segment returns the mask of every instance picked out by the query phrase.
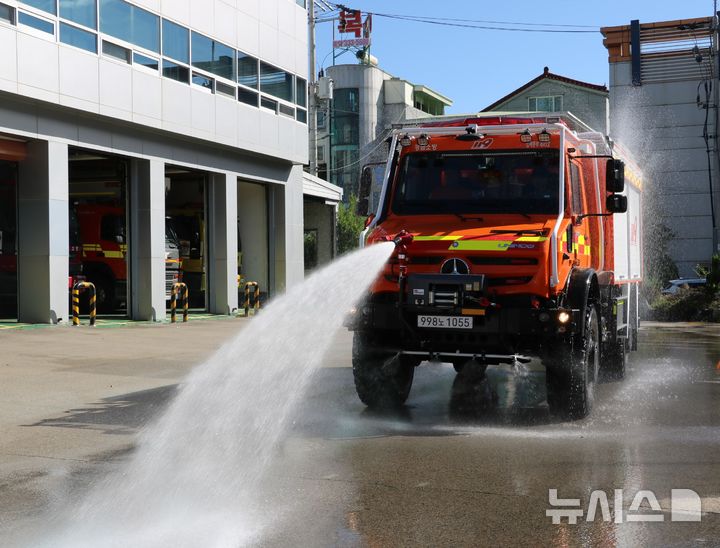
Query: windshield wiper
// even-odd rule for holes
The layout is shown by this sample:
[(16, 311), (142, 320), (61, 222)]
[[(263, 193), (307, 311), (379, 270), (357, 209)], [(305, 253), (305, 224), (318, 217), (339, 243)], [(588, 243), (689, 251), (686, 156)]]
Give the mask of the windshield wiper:
[(461, 221), (466, 222), (470, 220), (477, 221), (483, 221), (483, 218), (478, 216), (465, 216), (459, 213), (451, 213), (454, 215), (458, 217)]
[(521, 234), (536, 235), (541, 235), (545, 234), (545, 229), (522, 229), (518, 230), (506, 229), (508, 230), (500, 229), (494, 229), (489, 232), (496, 234), (516, 234), (523, 235)]

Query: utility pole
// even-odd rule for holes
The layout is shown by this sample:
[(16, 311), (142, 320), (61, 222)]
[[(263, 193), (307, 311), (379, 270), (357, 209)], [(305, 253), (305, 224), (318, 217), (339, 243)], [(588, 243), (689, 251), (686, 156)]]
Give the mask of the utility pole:
[(311, 175), (317, 176), (318, 172), (317, 159), (317, 87), (316, 64), (315, 25), (315, 0), (309, 0), (308, 12), (309, 28), (310, 67), (309, 76), (309, 96), (308, 100), (309, 130), (309, 171)]

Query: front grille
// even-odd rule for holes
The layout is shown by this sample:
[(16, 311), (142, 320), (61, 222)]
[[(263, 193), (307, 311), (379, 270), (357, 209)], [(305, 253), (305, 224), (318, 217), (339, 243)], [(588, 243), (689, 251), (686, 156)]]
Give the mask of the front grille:
[(476, 256), (468, 258), (471, 263), (477, 265), (538, 265), (538, 258), (510, 257), (482, 257)]
[(409, 264), (422, 265), (433, 265), (440, 264), (444, 258), (440, 256), (413, 256), (409, 258)]
[(531, 281), (532, 277), (528, 276), (519, 277), (515, 276), (516, 277), (504, 277), (486, 278), (486, 282), (487, 286), (492, 287), (504, 286), (521, 285), (527, 284)]

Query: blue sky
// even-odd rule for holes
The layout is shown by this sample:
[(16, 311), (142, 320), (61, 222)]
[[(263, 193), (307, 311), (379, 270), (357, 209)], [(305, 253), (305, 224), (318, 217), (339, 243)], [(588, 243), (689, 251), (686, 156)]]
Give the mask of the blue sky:
[[(449, 112), (464, 113), (478, 111), (540, 74), (546, 65), (554, 73), (596, 84), (608, 84), (607, 50), (603, 46), (599, 27), (629, 24), (632, 19), (649, 22), (710, 16), (713, 9), (713, 0), (606, 0), (599, 2), (579, 2), (575, 0), (546, 0), (542, 2), (527, 0), (384, 0), (345, 0), (344, 4), (352, 8), (380, 13), (479, 20), (576, 25), (587, 25), (597, 28), (596, 32), (578, 34), (492, 31), (423, 24), (379, 17), (374, 17), (372, 54), (379, 59), (380, 67), (394, 75), (432, 88), (455, 101)], [(332, 65), (332, 23), (322, 23), (317, 26), (318, 67)], [(337, 64), (357, 62), (351, 54), (347, 53), (337, 60)]]

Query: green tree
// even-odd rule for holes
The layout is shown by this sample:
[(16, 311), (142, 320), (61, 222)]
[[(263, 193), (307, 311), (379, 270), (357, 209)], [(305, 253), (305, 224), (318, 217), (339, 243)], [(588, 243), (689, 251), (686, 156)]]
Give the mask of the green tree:
[(337, 219), (337, 249), (339, 256), (358, 247), (360, 234), (364, 228), (365, 220), (366, 219), (356, 213), (358, 199), (356, 195), (352, 194), (349, 198), (348, 203), (341, 203), (338, 208)]

